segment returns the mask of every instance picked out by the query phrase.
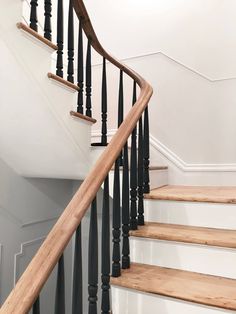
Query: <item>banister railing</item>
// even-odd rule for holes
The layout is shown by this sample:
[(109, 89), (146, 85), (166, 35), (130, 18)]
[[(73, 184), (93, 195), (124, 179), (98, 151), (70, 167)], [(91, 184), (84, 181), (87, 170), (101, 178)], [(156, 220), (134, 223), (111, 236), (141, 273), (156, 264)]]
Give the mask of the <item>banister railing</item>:
[[(73, 6), (79, 20), (78, 45), (78, 68), (77, 81), (80, 88), (78, 95), (78, 112), (91, 116), (91, 87), (92, 81), (91, 48), (95, 49), (102, 57), (103, 61), (102, 96), (102, 118), (101, 145), (107, 145), (107, 89), (106, 62), (108, 61), (120, 70), (119, 107), (118, 129), (108, 145), (52, 229), (3, 305), (0, 310), (0, 314), (25, 314), (32, 308), (33, 314), (40, 313), (40, 292), (57, 263), (57, 281), (55, 295), (55, 314), (65, 313), (65, 305), (64, 260), (63, 253), (68, 243), (75, 233), (72, 303), (72, 313), (83, 314), (82, 302), (83, 296), (82, 286), (81, 221), (91, 204), (88, 268), (88, 298), (89, 314), (97, 313), (98, 270), (98, 241), (101, 241), (101, 268), (102, 292), (101, 313), (110, 313), (110, 273), (114, 276), (121, 276), (121, 268), (130, 268), (129, 245), (129, 229), (135, 229), (140, 225), (144, 224), (144, 215), (143, 192), (147, 193), (149, 189), (149, 131), (147, 106), (152, 94), (152, 88), (142, 77), (122, 63), (117, 60), (104, 50), (97, 38), (82, 0), (72, 0), (69, 7), (69, 19), (68, 65), (67, 78), (72, 83), (74, 79), (74, 39), (72, 35), (74, 28), (73, 20), (71, 11)], [(134, 81), (132, 106), (127, 115), (123, 117), (124, 94), (123, 85), (123, 74), (127, 75)], [(114, 174), (113, 197), (113, 218), (112, 225), (113, 243), (112, 262), (110, 255), (110, 233), (109, 172), (114, 164)], [(56, 75), (63, 76), (63, 33), (64, 25), (58, 25), (57, 29), (58, 55)], [(96, 194), (103, 184), (102, 233), (101, 239), (98, 239), (97, 212)], [(50, 24), (51, 10), (51, 1), (45, 1), (45, 37), (51, 40), (51, 28)], [(86, 62), (86, 79), (85, 87), (86, 95), (83, 94), (84, 78), (83, 48), (82, 44), (83, 39), (82, 32), (87, 36), (88, 40)], [(37, 31), (37, 1), (31, 1), (31, 22), (33, 29)], [(58, 0), (58, 24), (63, 22), (63, 0)], [(129, 163), (128, 140), (131, 135), (131, 155)], [(83, 107), (84, 96), (86, 97), (86, 111)], [(141, 90), (137, 98), (137, 84)], [(122, 187), (120, 180), (120, 171), (122, 171)], [(122, 250), (121, 247), (121, 229), (122, 231)]]

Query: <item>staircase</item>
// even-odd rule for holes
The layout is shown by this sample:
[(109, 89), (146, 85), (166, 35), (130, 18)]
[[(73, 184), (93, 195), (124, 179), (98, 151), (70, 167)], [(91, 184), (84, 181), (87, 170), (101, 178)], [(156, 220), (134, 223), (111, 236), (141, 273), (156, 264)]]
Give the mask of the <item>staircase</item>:
[(236, 257), (235, 248), (236, 244), (235, 217), (235, 203), (236, 187), (167, 186), (155, 189), (145, 196), (145, 211), (147, 222), (137, 230), (131, 231), (131, 258), (132, 262), (130, 270), (124, 270), (121, 277), (112, 279), (112, 284), (116, 287), (113, 291), (113, 304), (115, 308), (115, 313), (140, 313), (156, 311), (162, 313), (234, 313), (236, 309), (236, 276), (235, 267)]
[[(236, 230), (236, 187), (174, 186), (168, 184), (168, 167), (150, 163), (148, 103), (152, 94), (152, 88), (143, 78), (108, 54), (99, 43), (82, 0), (69, 1), (68, 12), (68, 53), (67, 76), (65, 80), (63, 60), (63, 0), (57, 0), (57, 44), (52, 43), (51, 17), (52, 1), (44, 1), (45, 24), (43, 37), (38, 30), (37, 12), (38, 0), (31, 1), (29, 26), (20, 20), (21, 8), (20, 0), (12, 0), (11, 5), (7, 1), (5, 14), (12, 15), (12, 19), (7, 19), (1, 10), (1, 28), (7, 31), (8, 37), (1, 32), (1, 43), (5, 58), (9, 60), (18, 80), (25, 80), (25, 89), (21, 96), (28, 97), (24, 107), (14, 108), (18, 95), (4, 95), (11, 103), (9, 114), (12, 120), (10, 133), (5, 103), (1, 105), (2, 119), (0, 136), (3, 158), (8, 161), (17, 172), (27, 177), (38, 177), (84, 179), (82, 184), (0, 309), (1, 314), (24, 314), (30, 311), (34, 314), (47, 314), (53, 310), (55, 314), (69, 314), (67, 309), (74, 314), (95, 313), (132, 314), (154, 313), (167, 314), (205, 314), (236, 313)], [(90, 147), (91, 127), (97, 120), (93, 117), (91, 52), (92, 48), (102, 57), (101, 108), (101, 141)], [(109, 143), (107, 136), (108, 103), (107, 84), (107, 62), (117, 68), (119, 76), (118, 105), (118, 129)], [(90, 209), (88, 250), (88, 261), (84, 271), (83, 238), (83, 224), (88, 208)], [(130, 79), (133, 87), (129, 113), (124, 118), (124, 74)], [(74, 74), (74, 30), (78, 27), (77, 79)], [(71, 296), (66, 289), (65, 263), (71, 265)], [(73, 243), (73, 263), (65, 257), (65, 250), (71, 239)], [(101, 238), (98, 231), (98, 205), (102, 208)], [(53, 50), (57, 55), (56, 70), (51, 68)], [(53, 292), (56, 300), (45, 302), (45, 297)], [(84, 40), (87, 40), (86, 61), (84, 65)], [(0, 78), (8, 87), (11, 78), (4, 79), (3, 74)], [(35, 58), (37, 54), (39, 67), (34, 73)], [(1, 63), (2, 74), (9, 65)], [(102, 201), (96, 196), (102, 187)], [(35, 133), (26, 141), (30, 129)], [(17, 90), (17, 80), (12, 83)], [(33, 86), (28, 93), (27, 86)], [(24, 143), (21, 147), (13, 144)]]

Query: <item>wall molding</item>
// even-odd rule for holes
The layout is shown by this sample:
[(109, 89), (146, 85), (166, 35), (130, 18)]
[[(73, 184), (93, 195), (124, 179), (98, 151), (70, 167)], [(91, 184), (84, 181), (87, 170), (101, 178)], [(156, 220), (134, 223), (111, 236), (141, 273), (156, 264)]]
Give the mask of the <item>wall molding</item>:
[(170, 161), (177, 167), (181, 170), (185, 172), (235, 172), (236, 170), (236, 164), (232, 163), (233, 164), (208, 164), (188, 163), (183, 160), (176, 154), (166, 146), (154, 137), (154, 136), (150, 135), (150, 145)]
[(56, 216), (48, 218), (36, 220), (30, 221), (22, 224), (21, 227), (22, 228), (24, 228), (38, 224), (49, 222), (56, 220), (60, 217), (60, 215), (56, 215)]
[[(152, 56), (159, 55), (163, 56), (168, 59), (182, 67), (200, 77), (210, 82), (211, 83), (215, 83), (219, 82), (236, 80), (236, 76), (234, 77), (216, 78), (212, 78), (196, 70), (177, 60), (165, 53), (161, 51), (155, 51), (157, 52), (153, 52), (137, 55), (119, 59), (123, 62), (125, 62), (131, 60), (139, 59)], [(92, 65), (94, 67), (98, 66), (102, 66), (102, 63), (97, 63)], [(109, 63), (108, 60), (107, 63)]]
[(28, 221), (25, 222), (15, 215), (10, 211), (6, 209), (3, 205), (0, 204), (0, 217), (1, 215), (3, 216), (8, 220), (15, 224), (16, 225), (20, 228), (24, 228), (29, 227), (33, 225), (44, 223), (56, 220), (58, 219), (60, 215), (58, 215), (50, 217)]
[(41, 243), (45, 240), (46, 236), (41, 237), (37, 238), (36, 238), (32, 240), (25, 242), (21, 243), (20, 250), (19, 252), (14, 255), (14, 287), (18, 279), (19, 275), (19, 268), (18, 270), (19, 265), (19, 261), (21, 257), (25, 256), (25, 248), (28, 247), (38, 244), (43, 244)]
[[(176, 154), (171, 150), (152, 135), (150, 133), (150, 146), (159, 153), (171, 162), (178, 168), (182, 171), (185, 172), (236, 172), (236, 163), (224, 164), (208, 164), (188, 163), (183, 160)], [(101, 134), (99, 130), (94, 130), (92, 133), (92, 137), (93, 141), (98, 138), (100, 138)], [(117, 129), (111, 129), (109, 130), (108, 131), (108, 137), (110, 138), (115, 134), (116, 130)]]

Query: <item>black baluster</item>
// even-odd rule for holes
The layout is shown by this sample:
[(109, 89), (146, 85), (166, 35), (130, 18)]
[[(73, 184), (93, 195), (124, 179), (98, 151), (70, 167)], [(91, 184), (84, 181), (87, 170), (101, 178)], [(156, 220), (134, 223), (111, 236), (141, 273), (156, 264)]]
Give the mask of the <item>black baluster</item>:
[(37, 23), (38, 23), (37, 15), (37, 11), (38, 1), (36, 0), (31, 0), (30, 5), (31, 5), (30, 16), (30, 28), (37, 32), (38, 31), (38, 27)]
[(89, 303), (89, 309), (88, 313), (91, 314), (97, 314), (97, 302), (98, 280), (98, 237), (97, 216), (97, 205), (96, 198), (95, 198), (92, 203), (91, 208), (90, 223), (89, 240), (89, 246), (88, 267), (88, 287), (89, 299), (88, 297)]
[(33, 306), (33, 309), (32, 313), (35, 314), (40, 314), (40, 298), (38, 297), (35, 302)]
[(122, 227), (123, 235), (122, 233), (123, 238), (122, 255), (122, 269), (126, 269), (130, 267), (130, 257), (129, 236), (129, 218), (130, 214), (129, 209), (129, 172), (128, 151), (128, 147), (127, 142), (124, 147), (123, 154), (123, 170), (122, 191)]
[(44, 37), (49, 40), (51, 41), (52, 37), (51, 36), (52, 29), (51, 31), (51, 17), (52, 17), (51, 13), (52, 9), (52, 5), (51, 0), (45, 0), (44, 3), (44, 17), (45, 15), (44, 24)]
[(115, 163), (114, 178), (113, 200), (113, 257), (112, 272), (112, 276), (114, 277), (118, 277), (121, 275), (120, 256), (120, 236), (121, 232), (120, 231), (121, 221), (120, 200), (120, 187), (119, 166), (119, 159), (117, 159)]
[(77, 107), (77, 112), (83, 114), (83, 88), (84, 82), (83, 84), (84, 79), (84, 75), (83, 58), (83, 35), (82, 24), (82, 20), (81, 18), (79, 24), (78, 51), (78, 61), (77, 78), (79, 90), (78, 92)]
[(139, 125), (138, 144), (138, 225), (144, 225), (144, 213), (143, 194), (143, 129), (142, 116), (139, 120)]
[[(130, 229), (132, 230), (136, 230), (137, 228), (137, 168), (138, 170), (137, 161), (137, 127), (135, 127), (132, 133), (131, 140), (131, 152), (130, 173)], [(134, 80), (133, 93), (133, 105), (135, 104), (137, 99), (136, 92), (136, 83)]]
[[(123, 110), (124, 104), (124, 100), (123, 83), (123, 72), (124, 71), (120, 70), (119, 91), (119, 95), (118, 108), (118, 127), (122, 124), (124, 116), (124, 108)], [(119, 157), (119, 164), (122, 165), (123, 165), (123, 161), (122, 150)]]
[(149, 193), (150, 191), (150, 186), (149, 169), (149, 165), (150, 161), (149, 160), (150, 156), (149, 139), (149, 120), (148, 107), (146, 107), (144, 115), (144, 141), (143, 148), (144, 166), (144, 181), (143, 192), (145, 193)]
[(63, 0), (58, 0), (57, 17), (57, 47), (58, 45), (57, 55), (56, 74), (61, 77), (63, 77), (63, 37)]
[(91, 96), (92, 86), (91, 88), (92, 83), (92, 79), (91, 64), (91, 45), (89, 37), (88, 39), (87, 51), (86, 64), (86, 116), (87, 116), (91, 117), (92, 115), (91, 106), (92, 108), (91, 100)]
[(64, 256), (62, 255), (59, 260), (58, 264), (57, 279), (56, 293), (55, 302), (55, 314), (65, 314), (65, 283), (64, 264)]
[(72, 0), (70, 0), (69, 5), (68, 25), (68, 63), (67, 76), (67, 80), (72, 83), (74, 83), (74, 21), (73, 4)]
[(73, 276), (73, 282), (72, 301), (72, 314), (83, 314), (83, 306), (82, 279), (82, 259), (81, 230), (81, 225), (77, 228), (75, 238), (74, 263)]
[(102, 83), (102, 115), (101, 113), (102, 121), (102, 132), (101, 141), (102, 145), (106, 146), (107, 144), (107, 86), (106, 67), (106, 60), (107, 59), (103, 58), (103, 64)]
[(101, 267), (102, 277), (101, 275), (102, 287), (102, 292), (101, 313), (104, 314), (109, 314), (110, 312), (110, 256), (110, 219), (109, 196), (109, 177), (107, 176), (104, 182), (103, 202), (102, 221), (102, 250)]

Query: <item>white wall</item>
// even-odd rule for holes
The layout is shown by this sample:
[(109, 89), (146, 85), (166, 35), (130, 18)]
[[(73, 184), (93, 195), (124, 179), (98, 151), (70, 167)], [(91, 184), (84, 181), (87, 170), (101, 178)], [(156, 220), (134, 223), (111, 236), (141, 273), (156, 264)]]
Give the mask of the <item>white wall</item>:
[[(236, 4), (234, 0), (150, 0), (143, 1), (139, 0), (125, 0), (115, 1), (103, 0), (97, 1), (85, 0), (88, 10), (97, 33), (105, 47), (119, 58), (123, 58), (160, 51), (170, 56), (176, 60), (212, 78), (213, 79), (236, 76), (236, 63), (232, 61), (235, 59), (236, 51), (236, 42), (235, 38), (236, 24), (235, 18)], [(109, 24), (109, 31), (106, 29)]]
[[(236, 42), (234, 34), (236, 33), (236, 22), (235, 18), (236, 4), (235, 0), (156, 0), (138, 1), (130, 0), (112, 1), (104, 0), (98, 1), (84, 0), (95, 29), (103, 45), (116, 56), (124, 60), (127, 64), (135, 69), (151, 82), (154, 88), (154, 95), (150, 104), (151, 130), (152, 136), (166, 147), (175, 155), (188, 165), (229, 165), (236, 170), (236, 150), (233, 144), (235, 136), (235, 119), (236, 115), (235, 104), (236, 100), (234, 96), (236, 72)], [(108, 71), (109, 81), (109, 125), (109, 129), (114, 129), (117, 124), (116, 120), (117, 116), (118, 70), (111, 67)], [(94, 69), (93, 82), (93, 105), (95, 118), (100, 119), (101, 66), (97, 65)], [(126, 109), (131, 102), (131, 81), (126, 90)], [(99, 123), (94, 126), (95, 131), (100, 128)], [(99, 62), (99, 58), (95, 58), (94, 63)], [(53, 4), (55, 10), (56, 4)]]
[[(15, 283), (28, 264), (66, 206), (72, 197), (73, 189), (73, 181), (69, 180), (31, 179), (26, 179), (18, 175), (0, 159), (0, 262), (0, 302), (1, 304), (13, 287)], [(42, 301), (42, 313), (49, 313), (53, 312), (55, 289), (55, 271), (43, 291)], [(71, 283), (71, 248), (69, 244), (66, 255), (66, 267), (68, 300), (70, 300), (69, 296)], [(50, 292), (51, 298), (45, 297)], [(68, 304), (68, 312), (70, 304)]]
[[(199, 166), (198, 170), (214, 165), (213, 170), (225, 166), (236, 171), (236, 146), (234, 142), (236, 131), (235, 125), (236, 111), (236, 99), (235, 95), (236, 81), (236, 41), (233, 35), (236, 31), (236, 23), (235, 16), (236, 2), (227, 0), (215, 1), (208, 0), (200, 1), (166, 0), (150, 1), (100, 1), (98, 7), (95, 2), (87, 0), (88, 9), (99, 37), (104, 45), (115, 55), (124, 59), (125, 63), (144, 76), (154, 86), (154, 95), (150, 104), (150, 130), (153, 137), (186, 164)], [(110, 87), (109, 115), (113, 118), (109, 122), (109, 128), (116, 128), (118, 71), (109, 66)], [(100, 103), (100, 85), (98, 89), (101, 74), (101, 69), (97, 65), (94, 76), (94, 104)], [(126, 107), (131, 103), (130, 84), (127, 90)], [(95, 108), (96, 116), (99, 120), (99, 111)], [(109, 32), (105, 28), (109, 24)], [(154, 160), (159, 157), (153, 156)]]

